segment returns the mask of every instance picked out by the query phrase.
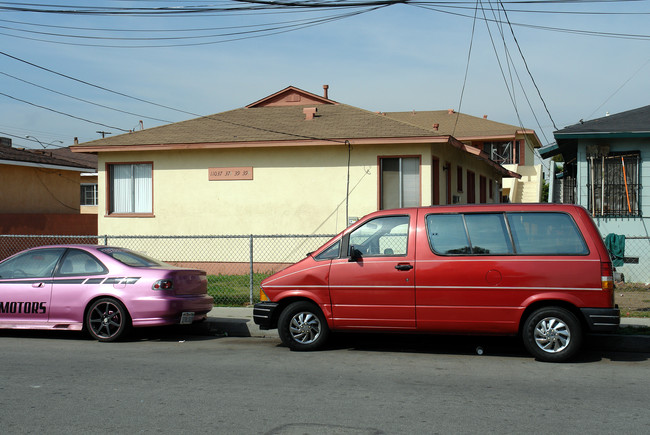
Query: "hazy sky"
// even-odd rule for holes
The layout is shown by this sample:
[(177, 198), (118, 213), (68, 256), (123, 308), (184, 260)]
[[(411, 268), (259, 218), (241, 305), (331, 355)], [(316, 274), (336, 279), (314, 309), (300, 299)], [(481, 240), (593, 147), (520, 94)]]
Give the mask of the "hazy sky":
[[(100, 138), (99, 130), (119, 134), (144, 124), (145, 128), (239, 108), (292, 85), (320, 95), (324, 84), (328, 84), (330, 99), (372, 111), (440, 110), (452, 108), (468, 114), (534, 129), (544, 145), (553, 142), (552, 132), (580, 121), (650, 105), (650, 1), (585, 1), (499, 2), (479, 1), (414, 2), (388, 5), (351, 8), (314, 8), (241, 11), (252, 4), (226, 0), (108, 1), (42, 0), (33, 2), (0, 2), (0, 136), (11, 137), (15, 146), (39, 147), (38, 143), (24, 138), (29, 135), (50, 146), (71, 145), (75, 136), (82, 142)], [(134, 7), (192, 8), (231, 8), (221, 11), (201, 9), (190, 14), (174, 15), (161, 8), (149, 15), (135, 15)], [(357, 12), (363, 13), (306, 27), (316, 20)]]

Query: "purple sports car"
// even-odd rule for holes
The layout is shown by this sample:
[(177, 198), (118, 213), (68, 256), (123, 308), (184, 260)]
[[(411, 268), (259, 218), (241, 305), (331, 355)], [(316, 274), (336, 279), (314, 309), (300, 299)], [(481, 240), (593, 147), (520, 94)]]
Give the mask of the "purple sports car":
[(15, 254), (0, 263), (0, 328), (23, 329), (85, 330), (94, 338), (100, 341), (113, 341), (121, 337), (131, 326), (138, 327), (177, 324), (188, 324), (205, 319), (213, 304), (213, 298), (207, 295), (207, 284), (206, 273), (202, 270), (179, 268), (156, 260), (124, 248), (88, 245), (58, 245), (34, 248)]

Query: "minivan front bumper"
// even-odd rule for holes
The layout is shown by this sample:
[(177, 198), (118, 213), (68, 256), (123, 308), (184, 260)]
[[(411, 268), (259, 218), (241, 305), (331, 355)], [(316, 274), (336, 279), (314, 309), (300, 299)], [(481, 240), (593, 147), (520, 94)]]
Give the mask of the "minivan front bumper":
[(620, 324), (620, 308), (581, 308), (581, 311), (587, 323), (590, 332), (615, 332), (618, 328)]
[(253, 316), (254, 323), (258, 325), (261, 330), (266, 330), (273, 329), (277, 328), (277, 317), (278, 316), (274, 317), (274, 312), (279, 305), (278, 303), (270, 302), (261, 302), (254, 305)]

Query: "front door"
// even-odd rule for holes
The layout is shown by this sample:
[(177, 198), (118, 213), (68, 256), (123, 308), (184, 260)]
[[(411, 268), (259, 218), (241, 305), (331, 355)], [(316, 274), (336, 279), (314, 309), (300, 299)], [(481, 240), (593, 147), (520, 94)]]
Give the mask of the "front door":
[(348, 257), (332, 260), (329, 283), (333, 317), (335, 327), (343, 329), (366, 328), (387, 329), (415, 329), (415, 289), (414, 284), (415, 268), (415, 218), (405, 214), (375, 218), (365, 223), (346, 236)]
[(48, 321), (50, 306), (52, 283), (52, 273), (65, 248), (45, 248), (29, 251), (8, 260), (0, 264), (0, 323), (14, 326), (44, 324)]

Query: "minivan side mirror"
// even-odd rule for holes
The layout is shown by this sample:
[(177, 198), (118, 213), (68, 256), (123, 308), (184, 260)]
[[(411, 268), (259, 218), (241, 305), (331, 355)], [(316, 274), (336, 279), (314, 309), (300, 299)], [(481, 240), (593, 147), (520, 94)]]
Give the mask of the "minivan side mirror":
[(354, 247), (355, 246), (350, 246), (349, 258), (348, 262), (356, 262), (362, 259), (362, 252)]

